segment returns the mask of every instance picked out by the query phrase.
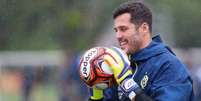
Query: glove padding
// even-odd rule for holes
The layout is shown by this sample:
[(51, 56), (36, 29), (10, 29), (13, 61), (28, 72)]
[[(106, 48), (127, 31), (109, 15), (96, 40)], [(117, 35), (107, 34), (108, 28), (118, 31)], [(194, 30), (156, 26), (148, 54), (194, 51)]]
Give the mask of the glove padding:
[(139, 89), (139, 88), (138, 84), (135, 82), (132, 76), (133, 74), (130, 66), (130, 62), (128, 58), (128, 57), (124, 51), (118, 48), (114, 47), (113, 48), (109, 48), (111, 49), (107, 52), (111, 54), (112, 55), (108, 55), (104, 56), (104, 59), (109, 65), (113, 71), (115, 79), (117, 82), (122, 92), (128, 97), (132, 100), (136, 95), (135, 91)]
[(132, 73), (130, 65), (130, 60), (129, 62), (128, 57), (124, 51), (118, 48), (114, 47), (113, 47), (109, 49), (108, 48), (108, 52), (109, 54), (104, 56), (104, 60), (109, 66), (109, 68), (110, 66), (113, 72), (114, 76), (114, 77), (118, 84), (120, 84), (127, 76), (132, 75)]

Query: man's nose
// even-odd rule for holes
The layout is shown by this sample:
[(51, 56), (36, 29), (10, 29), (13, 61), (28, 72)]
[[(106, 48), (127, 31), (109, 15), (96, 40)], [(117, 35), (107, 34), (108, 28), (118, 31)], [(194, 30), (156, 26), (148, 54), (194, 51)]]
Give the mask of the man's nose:
[(116, 33), (116, 37), (117, 39), (122, 37), (122, 33), (118, 31)]

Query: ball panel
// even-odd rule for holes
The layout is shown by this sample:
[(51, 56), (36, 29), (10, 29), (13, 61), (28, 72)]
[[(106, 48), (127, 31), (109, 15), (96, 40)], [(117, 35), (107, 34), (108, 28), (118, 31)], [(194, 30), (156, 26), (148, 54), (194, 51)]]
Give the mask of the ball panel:
[(99, 84), (95, 84), (94, 86), (99, 89), (104, 89), (108, 87), (108, 84), (104, 83), (97, 83)]
[(103, 88), (106, 87), (105, 84), (108, 87), (112, 85), (113, 84), (115, 80), (114, 79), (113, 72), (109, 66), (107, 62), (104, 61), (104, 56), (109, 54), (106, 52), (108, 49), (109, 48), (101, 47), (95, 47), (90, 49), (85, 52), (80, 62), (80, 66), (79, 70), (80, 74), (80, 78), (89, 86), (91, 87), (98, 84), (98, 86), (103, 87)]
[(109, 74), (113, 74), (113, 72), (109, 66), (106, 62), (103, 62), (101, 66), (103, 70), (104, 73)]
[(83, 76), (85, 80), (88, 80), (90, 76), (90, 71), (91, 67), (90, 69), (91, 65), (90, 62), (94, 57), (95, 56), (96, 56), (98, 51), (97, 50), (96, 48), (91, 48), (93, 49), (88, 50), (84, 55), (82, 59), (82, 60), (80, 68), (81, 75)]

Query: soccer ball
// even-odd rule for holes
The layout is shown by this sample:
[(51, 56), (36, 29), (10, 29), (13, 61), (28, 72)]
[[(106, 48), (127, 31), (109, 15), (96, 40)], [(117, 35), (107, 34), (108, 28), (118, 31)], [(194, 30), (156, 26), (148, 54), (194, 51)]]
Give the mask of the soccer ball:
[(86, 51), (82, 57), (80, 61), (79, 73), (80, 75), (81, 80), (82, 80), (88, 85), (86, 86), (92, 87), (94, 86), (101, 89), (106, 89), (104, 88), (110, 87), (114, 84), (115, 80), (114, 79), (113, 72), (109, 66), (104, 60), (103, 57), (106, 55), (110, 55), (110, 53), (108, 53), (109, 48), (103, 47), (95, 47)]

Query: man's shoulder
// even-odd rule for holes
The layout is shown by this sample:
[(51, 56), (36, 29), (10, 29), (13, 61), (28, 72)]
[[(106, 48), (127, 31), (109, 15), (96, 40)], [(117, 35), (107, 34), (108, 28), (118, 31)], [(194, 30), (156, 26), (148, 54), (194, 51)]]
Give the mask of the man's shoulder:
[(148, 60), (154, 65), (160, 65), (158, 66), (162, 65), (167, 64), (175, 65), (179, 63), (179, 64), (183, 64), (178, 58), (176, 55), (171, 53), (172, 52), (166, 51), (153, 57)]
[[(174, 55), (169, 52), (165, 52), (165, 53), (159, 55), (155, 57), (152, 58), (154, 59), (150, 59), (151, 63), (152, 67), (153, 66), (152, 70), (153, 68), (153, 72), (154, 72), (160, 77), (162, 75), (169, 75), (170, 77), (174, 77), (175, 79), (178, 78), (187, 78), (189, 76), (189, 72), (185, 64), (181, 61)], [(184, 77), (181, 77), (182, 76)]]
[(149, 70), (153, 76), (153, 74), (159, 74), (161, 72), (162, 74), (160, 75), (164, 75), (163, 74), (162, 72), (169, 71), (173, 71), (168, 74), (169, 75), (173, 75), (170, 73), (184, 74), (184, 73), (188, 74), (187, 69), (187, 67), (174, 55), (169, 52), (165, 52), (163, 53), (153, 57), (146, 61), (148, 62), (146, 64), (147, 68), (145, 69), (149, 69)]

